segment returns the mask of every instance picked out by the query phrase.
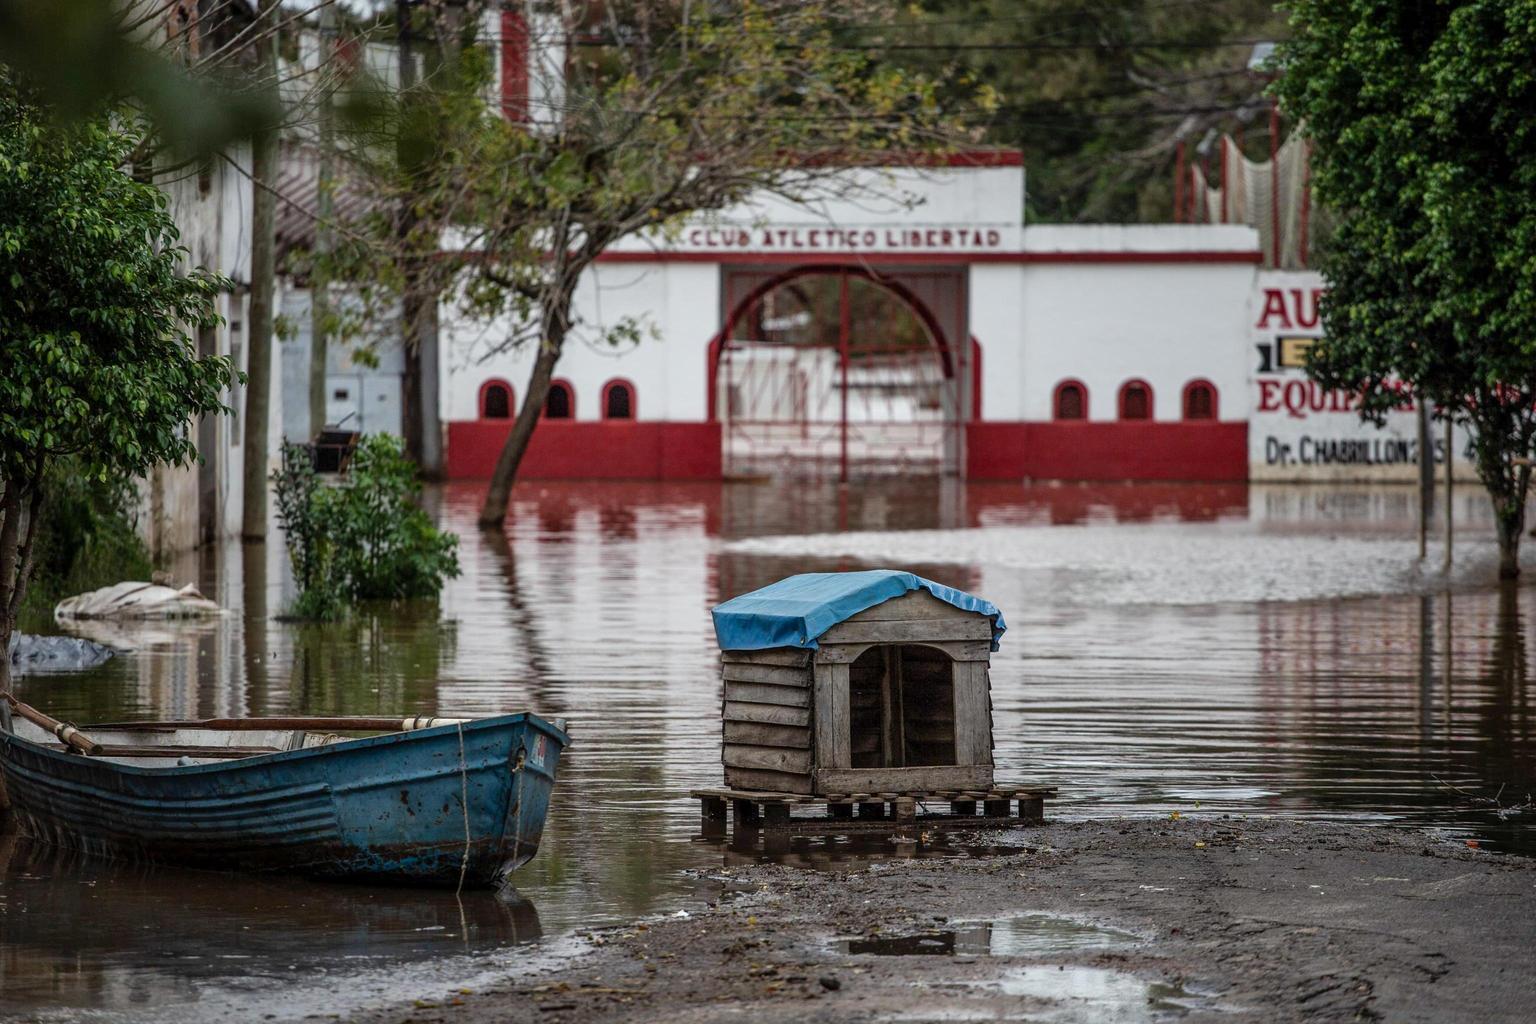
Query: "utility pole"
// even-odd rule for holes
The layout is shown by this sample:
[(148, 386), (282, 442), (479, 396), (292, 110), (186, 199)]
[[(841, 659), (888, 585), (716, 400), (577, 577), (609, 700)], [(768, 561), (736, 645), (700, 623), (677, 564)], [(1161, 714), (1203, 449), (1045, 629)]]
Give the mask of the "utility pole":
[(324, 428), (326, 421), (328, 355), (328, 332), (330, 328), (329, 269), (326, 262), (332, 250), (332, 223), (334, 214), (332, 149), (334, 142), (332, 88), (334, 70), (335, 12), (333, 3), (320, 8), (319, 48), (317, 74), (319, 79), (318, 142), (316, 173), (316, 220), (310, 279), (311, 307), (311, 327), (308, 400), (310, 437), (315, 439)]
[[(252, 236), (251, 245), (249, 330), (243, 458), (242, 539), (250, 541), (267, 538), (267, 505), (268, 435), (271, 392), (271, 365), (275, 280), (275, 195), (271, 190), (277, 178), (278, 148), (277, 125), (265, 125), (252, 136)], [(274, 23), (263, 25), (258, 40), (260, 88), (275, 91), (277, 78), (277, 30)], [(265, 20), (275, 13), (279, 0), (262, 0), (258, 19)]]
[(1449, 573), (1453, 560), (1452, 530), (1453, 526), (1453, 484), (1454, 462), (1453, 432), (1454, 426), (1452, 418), (1447, 414), (1445, 425), (1445, 459), (1444, 482), (1444, 570)]
[(1434, 472), (1434, 460), (1430, 429), (1430, 403), (1428, 398), (1421, 394), (1418, 398), (1417, 438), (1419, 499), (1417, 520), (1418, 524), (1418, 556), (1421, 561), (1426, 557), (1429, 520), (1433, 510)]
[[(415, 251), (420, 218), (414, 207), (422, 169), (409, 161), (421, 159), (406, 133), (425, 130), (423, 126), (407, 114), (419, 85), (413, 45), (415, 38), (411, 0), (396, 0), (401, 120), (396, 157), (407, 189), (397, 216), (401, 281), (401, 317), (404, 372), (402, 378), (402, 429), (407, 453), (423, 478), (440, 479), (443, 468), (439, 398), (439, 368), (437, 293), (423, 267), (423, 254)], [(453, 6), (429, 9), (429, 17), (452, 19)], [(458, 26), (450, 24), (448, 35), (454, 37)]]

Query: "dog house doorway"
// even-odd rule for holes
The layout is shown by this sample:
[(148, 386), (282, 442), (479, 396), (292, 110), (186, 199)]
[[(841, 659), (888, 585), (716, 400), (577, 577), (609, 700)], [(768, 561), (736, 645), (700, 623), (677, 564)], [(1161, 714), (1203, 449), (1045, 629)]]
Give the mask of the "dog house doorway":
[(866, 649), (849, 667), (849, 749), (853, 768), (895, 768), (952, 765), (956, 763), (956, 743), (953, 659), (941, 649), (917, 644), (879, 644)]

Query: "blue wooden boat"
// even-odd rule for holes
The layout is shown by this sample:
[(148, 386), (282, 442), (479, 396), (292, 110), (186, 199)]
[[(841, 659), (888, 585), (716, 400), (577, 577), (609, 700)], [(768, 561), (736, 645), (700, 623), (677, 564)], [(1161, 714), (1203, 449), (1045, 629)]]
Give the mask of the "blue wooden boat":
[[(0, 696), (0, 799), (7, 795), (20, 829), (36, 839), (98, 855), (227, 870), (282, 871), (324, 877), (449, 886), (492, 887), (534, 856), (540, 842), (560, 755), (570, 740), (562, 722), (524, 713), (480, 719), (257, 719), (117, 724), (78, 730)], [(382, 734), (347, 738), (340, 733), (385, 730)]]

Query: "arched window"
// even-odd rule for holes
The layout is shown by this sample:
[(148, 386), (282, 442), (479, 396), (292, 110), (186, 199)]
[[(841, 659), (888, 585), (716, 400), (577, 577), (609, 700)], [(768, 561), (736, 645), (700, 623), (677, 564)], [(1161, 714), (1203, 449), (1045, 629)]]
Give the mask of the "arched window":
[(619, 419), (634, 419), (636, 415), (635, 389), (631, 382), (619, 378), (606, 383), (603, 390), (603, 418), (612, 420)]
[(1086, 420), (1088, 413), (1088, 396), (1086, 387), (1079, 381), (1069, 380), (1058, 384), (1055, 391), (1053, 405), (1053, 417), (1057, 420)]
[(1119, 396), (1119, 418), (1123, 420), (1151, 420), (1153, 416), (1153, 395), (1151, 387), (1143, 380), (1130, 380), (1122, 386)]
[(556, 380), (551, 383), (545, 402), (544, 417), (548, 419), (570, 419), (574, 417), (574, 394), (572, 386), (565, 380)]
[(513, 393), (510, 385), (504, 381), (493, 379), (485, 382), (480, 389), (479, 413), (481, 419), (507, 419), (511, 417), (513, 404)]
[(1218, 398), (1215, 386), (1206, 379), (1190, 381), (1185, 387), (1183, 397), (1183, 419), (1188, 420), (1215, 420), (1218, 416)]

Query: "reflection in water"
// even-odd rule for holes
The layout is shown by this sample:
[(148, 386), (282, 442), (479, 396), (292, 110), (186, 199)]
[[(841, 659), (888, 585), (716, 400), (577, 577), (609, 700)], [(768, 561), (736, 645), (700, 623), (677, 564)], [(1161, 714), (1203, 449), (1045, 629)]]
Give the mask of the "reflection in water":
[[(1488, 847), (1536, 852), (1528, 814), (1505, 817), (1464, 794), (1517, 803), (1536, 787), (1536, 732), (1530, 696), (1530, 593), (1474, 586), (1488, 513), (1470, 498), (1456, 513), (1472, 562), (1447, 595), (1434, 577), (1400, 560), (1414, 546), (1407, 490), (1144, 486), (1012, 486), (893, 480), (849, 489), (826, 485), (527, 484), (517, 488), (505, 536), (487, 538), (474, 527), (481, 488), (455, 484), (431, 496), (445, 525), (461, 534), (464, 575), (448, 585), (440, 605), (375, 606), (336, 626), (304, 627), (275, 620), (293, 596), (281, 545), (226, 545), (175, 567), (233, 613), (208, 626), (128, 627), (130, 653), (84, 675), (25, 678), (22, 696), (73, 721), (291, 713), (491, 713), (529, 708), (570, 718), (573, 732), (540, 855), (515, 879), (549, 935), (674, 908), (706, 895), (698, 870), (767, 858), (840, 869), (891, 856), (964, 856), (963, 848), (894, 843), (877, 836), (773, 840), (781, 849), (695, 841), (698, 809), (687, 790), (720, 783), (718, 666), (708, 607), (794, 571), (868, 566), (846, 550), (823, 550), (815, 535), (847, 530), (886, 560), (995, 600), (1012, 627), (992, 663), (999, 781), (1059, 785), (1054, 813), (1286, 813), (1369, 822), (1410, 821), (1480, 838)], [(258, 958), (264, 942), (313, 976), (334, 947), (416, 963), (454, 935), (495, 946), (527, 936), (489, 904), (458, 925), (456, 907), (427, 892), (382, 894), (299, 882), (145, 873), (65, 862), (0, 874), (0, 1015), (16, 1006), (109, 1007), (143, 1020), (142, 1003), (240, 987), (249, 962), (216, 960), (233, 949)], [(1342, 558), (1367, 566), (1387, 597), (1208, 603), (1223, 590), (1273, 596), (1312, 576), (1332, 579)], [(1166, 559), (1133, 602), (1102, 597), (1131, 590), (1153, 556)], [(53, 971), (98, 981), (43, 983)], [(1027, 834), (997, 833), (997, 844), (1027, 843)], [(105, 913), (114, 926), (85, 933)]]
[(259, 980), (286, 980), (293, 971), (320, 972), (369, 967), (500, 948), (539, 939), (542, 925), (533, 904), (511, 889), (501, 893), (467, 892), (457, 900), (452, 892), (328, 884), (305, 880), (173, 870), (87, 859), (12, 835), (0, 837), (0, 917), (6, 922), (5, 941), (0, 947), (0, 973), (8, 1012), (57, 1006), (153, 1004), (194, 1000), (205, 981), (236, 978), (243, 988), (259, 987)]
[(1055, 914), (1031, 913), (993, 921), (963, 922), (944, 928), (903, 935), (868, 936), (838, 940), (837, 947), (844, 953), (886, 956), (989, 956), (1051, 956), (1092, 949), (1102, 949), (1134, 943), (1139, 939), (1134, 933)]

